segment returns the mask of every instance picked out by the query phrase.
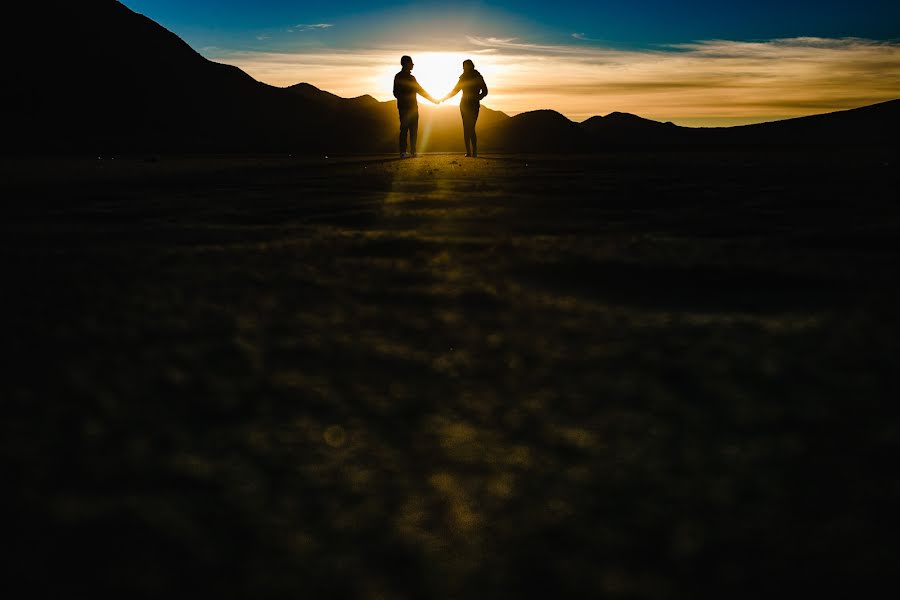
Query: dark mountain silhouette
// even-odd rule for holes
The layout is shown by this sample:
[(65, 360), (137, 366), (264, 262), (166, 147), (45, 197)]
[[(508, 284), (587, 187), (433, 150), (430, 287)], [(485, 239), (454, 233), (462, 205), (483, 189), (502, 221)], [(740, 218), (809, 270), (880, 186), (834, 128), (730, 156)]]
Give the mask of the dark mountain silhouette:
[[(157, 147), (228, 148), (231, 140), (253, 136), (268, 141), (275, 123), (267, 116), (287, 108), (292, 99), (280, 97), (276, 89), (257, 82), (238, 68), (208, 61), (171, 32), (113, 0), (102, 0), (89, 3), (53, 3), (50, 18), (33, 18), (34, 24), (40, 23), (39, 41), (20, 39), (13, 54), (15, 86), (3, 99), (4, 113), (18, 115), (12, 124), (12, 138), (30, 148), (55, 150), (133, 146), (137, 148)], [(33, 31), (20, 30), (12, 38), (36, 35)]]
[(713, 143), (738, 144), (897, 144), (900, 139), (900, 100), (893, 100), (873, 105), (823, 114), (757, 124), (724, 128), (686, 129), (692, 142), (694, 139)]
[(615, 112), (604, 117), (596, 116), (578, 124), (553, 111), (535, 111), (514, 116), (498, 127), (482, 130), (484, 151), (555, 152), (599, 150), (614, 146), (658, 145), (777, 145), (866, 144), (896, 144), (900, 137), (900, 99), (874, 105), (824, 114), (758, 124), (718, 128), (691, 128), (651, 120), (627, 113)]
[(594, 116), (581, 123), (582, 128), (591, 135), (613, 131), (650, 132), (678, 129), (675, 125), (670, 122), (662, 123), (628, 113), (614, 112), (606, 116)]
[(308, 83), (299, 83), (284, 89), (300, 97), (310, 101), (331, 108), (340, 109), (353, 108), (359, 110), (372, 109), (381, 104), (378, 100), (369, 95), (365, 95), (354, 98), (343, 98), (332, 93), (320, 89)]
[(480, 142), (482, 149), (490, 151), (523, 152), (570, 152), (589, 150), (589, 137), (585, 130), (556, 111), (548, 110), (539, 110), (519, 114), (495, 125), (489, 126), (479, 120)]
[[(396, 148), (397, 116), (395, 102), (380, 102), (372, 97), (342, 98), (305, 83), (281, 89), (257, 81), (236, 67), (209, 61), (170, 31), (114, 0), (95, 0), (89, 3), (59, 2), (26, 5), (24, 21), (35, 28), (11, 28), (1, 41), (11, 64), (12, 85), (5, 87), (0, 102), (6, 119), (4, 153), (196, 151), (225, 152), (393, 152)], [(900, 129), (900, 100), (868, 107), (770, 123), (726, 128), (687, 128), (617, 112), (575, 123), (555, 111), (539, 110), (511, 117), (483, 106), (478, 126), (482, 151), (533, 152), (578, 152), (618, 145), (665, 144), (767, 144), (896, 143)], [(436, 107), (421, 103), (420, 151), (462, 151), (462, 128), (456, 107)]]
[(583, 130), (591, 137), (593, 145), (602, 144), (634, 144), (661, 143), (677, 141), (681, 128), (670, 122), (663, 123), (640, 117), (629, 113), (613, 112), (606, 116), (594, 116), (584, 121), (580, 124)]

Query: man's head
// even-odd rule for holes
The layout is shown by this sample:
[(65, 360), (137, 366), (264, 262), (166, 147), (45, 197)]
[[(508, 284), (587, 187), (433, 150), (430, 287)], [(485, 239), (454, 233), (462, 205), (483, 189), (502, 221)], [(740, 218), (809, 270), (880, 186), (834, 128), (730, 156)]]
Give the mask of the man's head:
[(475, 70), (475, 66), (472, 60), (468, 59), (467, 58), (462, 64), (464, 72), (469, 73), (473, 72)]
[(410, 72), (413, 68), (414, 64), (412, 59), (409, 55), (404, 55), (401, 59), (401, 65), (405, 71)]

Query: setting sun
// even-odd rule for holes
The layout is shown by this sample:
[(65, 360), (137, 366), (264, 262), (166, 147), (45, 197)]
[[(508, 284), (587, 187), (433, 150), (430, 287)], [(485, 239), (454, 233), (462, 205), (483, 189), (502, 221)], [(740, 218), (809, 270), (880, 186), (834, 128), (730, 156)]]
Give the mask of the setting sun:
[[(470, 57), (464, 53), (444, 52), (427, 52), (419, 54), (412, 54), (415, 66), (412, 72), (422, 87), (436, 98), (440, 98), (452, 90), (463, 70), (462, 62)], [(476, 56), (473, 59), (477, 67), (488, 79), (490, 72), (489, 60), (482, 63), (481, 57)], [(391, 84), (394, 74), (399, 68), (399, 64), (390, 68), (390, 74), (383, 78), (382, 86)], [(443, 103), (445, 104), (458, 105), (461, 97), (461, 93)], [(483, 71), (483, 66), (489, 67), (487, 72)]]

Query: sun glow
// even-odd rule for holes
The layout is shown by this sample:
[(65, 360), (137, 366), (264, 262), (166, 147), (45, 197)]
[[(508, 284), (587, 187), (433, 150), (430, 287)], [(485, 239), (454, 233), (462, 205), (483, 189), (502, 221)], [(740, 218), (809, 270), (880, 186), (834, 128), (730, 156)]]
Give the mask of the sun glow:
[[(412, 72), (422, 87), (433, 96), (439, 99), (452, 90), (463, 70), (462, 63), (469, 56), (460, 53), (442, 52), (426, 52), (419, 54), (412, 54), (415, 66)], [(461, 93), (446, 102), (446, 104), (458, 105), (461, 97)], [(476, 69), (480, 66), (476, 60)]]

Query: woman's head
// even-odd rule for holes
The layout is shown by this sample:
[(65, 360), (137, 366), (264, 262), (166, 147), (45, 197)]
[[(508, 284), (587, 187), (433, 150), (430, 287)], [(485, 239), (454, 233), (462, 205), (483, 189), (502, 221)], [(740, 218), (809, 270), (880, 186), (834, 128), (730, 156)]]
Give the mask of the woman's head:
[(470, 73), (474, 71), (475, 70), (475, 66), (472, 60), (468, 59), (462, 63), (464, 73)]

